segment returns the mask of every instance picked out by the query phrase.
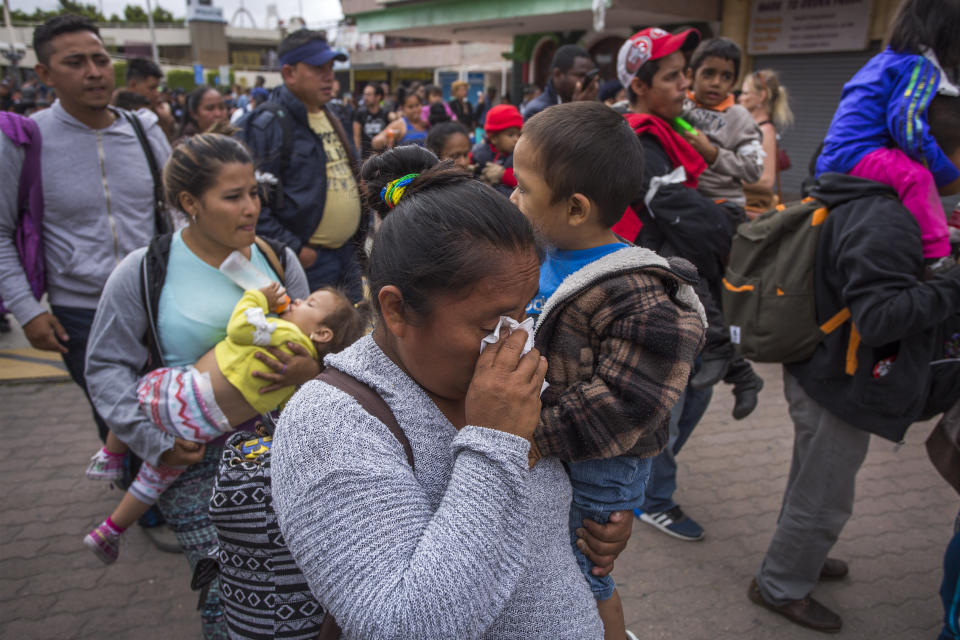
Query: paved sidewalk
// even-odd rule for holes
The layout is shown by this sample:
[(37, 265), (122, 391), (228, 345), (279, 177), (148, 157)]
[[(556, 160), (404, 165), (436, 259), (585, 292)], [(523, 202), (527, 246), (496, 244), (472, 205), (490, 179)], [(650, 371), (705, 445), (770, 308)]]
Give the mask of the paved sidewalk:
[[(120, 494), (82, 477), (88, 458), (98, 444), (84, 395), (71, 383), (39, 384), (0, 384), (3, 446), (0, 450), (0, 482), (7, 492), (0, 508), (0, 638), (35, 640), (104, 637), (133, 640), (199, 638), (199, 619), (184, 557), (157, 552), (136, 526), (118, 563), (106, 569), (80, 544), (84, 534), (113, 508)], [(823, 636), (791, 625), (746, 600), (746, 589), (772, 534), (789, 465), (792, 431), (783, 398), (779, 366), (758, 367), (766, 382), (758, 411), (740, 423), (730, 417), (732, 402), (728, 387), (718, 387), (709, 412), (680, 455), (679, 503), (707, 529), (707, 538), (698, 544), (674, 540), (636, 521), (632, 541), (615, 570), (630, 628), (642, 639), (809, 639)], [(852, 574), (847, 581), (819, 587), (815, 595), (844, 614), (845, 628), (838, 638), (935, 639), (942, 614), (937, 593), (943, 551), (950, 537), (959, 500), (927, 462), (922, 443), (932, 425), (923, 423), (912, 428), (905, 446), (895, 454), (891, 443), (875, 440), (860, 476), (855, 511), (834, 553), (850, 561)]]
[(10, 381), (23, 381), (44, 382), (68, 380), (69, 375), (60, 354), (56, 352), (38, 350), (31, 347), (18, 323), (10, 316), (11, 331), (0, 334), (0, 384)]

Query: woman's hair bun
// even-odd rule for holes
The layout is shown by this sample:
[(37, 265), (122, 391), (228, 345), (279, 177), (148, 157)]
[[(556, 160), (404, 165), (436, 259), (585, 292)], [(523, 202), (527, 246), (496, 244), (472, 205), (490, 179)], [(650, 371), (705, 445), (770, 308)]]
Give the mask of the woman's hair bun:
[(391, 211), (391, 207), (382, 200), (381, 192), (390, 182), (410, 174), (419, 174), (405, 189), (403, 198), (407, 198), (418, 192), (435, 187), (472, 178), (470, 173), (458, 167), (451, 161), (441, 161), (426, 148), (413, 145), (394, 147), (378, 155), (372, 156), (362, 165), (361, 173), (367, 206), (377, 211), (383, 217)]

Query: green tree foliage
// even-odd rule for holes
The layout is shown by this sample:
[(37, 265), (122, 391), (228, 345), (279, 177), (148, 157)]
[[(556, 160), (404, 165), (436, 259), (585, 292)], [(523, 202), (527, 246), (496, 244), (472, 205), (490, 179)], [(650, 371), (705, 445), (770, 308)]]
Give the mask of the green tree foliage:
[[(50, 10), (37, 9), (30, 14), (20, 9), (14, 9), (11, 13), (12, 20), (17, 23), (38, 23), (59, 15), (72, 14), (81, 15), (99, 23), (122, 24), (136, 23), (140, 24), (147, 23), (147, 15), (145, 10), (141, 5), (133, 4), (125, 6), (122, 17), (114, 13), (108, 19), (99, 12), (96, 4), (84, 4), (75, 0), (58, 0), (58, 8)], [(156, 23), (164, 23), (183, 24), (184, 20), (175, 18), (172, 13), (157, 5), (153, 11), (153, 18)]]
[(126, 5), (124, 8), (124, 16), (125, 22), (132, 23), (147, 23), (147, 16), (146, 12), (142, 7), (135, 5)]
[(127, 61), (123, 61), (115, 60), (113, 63), (115, 86), (118, 88), (124, 87), (126, 84)]
[(81, 15), (98, 22), (106, 22), (105, 18), (97, 9), (96, 4), (85, 4), (71, 0), (58, 0), (58, 8), (49, 11), (37, 8), (32, 14), (19, 9), (12, 10), (11, 15), (12, 20), (16, 22), (42, 22), (48, 19), (59, 15), (72, 14)]
[(196, 86), (194, 82), (194, 75), (192, 71), (178, 69), (174, 69), (166, 72), (164, 83), (169, 89), (181, 89), (188, 91), (192, 89)]

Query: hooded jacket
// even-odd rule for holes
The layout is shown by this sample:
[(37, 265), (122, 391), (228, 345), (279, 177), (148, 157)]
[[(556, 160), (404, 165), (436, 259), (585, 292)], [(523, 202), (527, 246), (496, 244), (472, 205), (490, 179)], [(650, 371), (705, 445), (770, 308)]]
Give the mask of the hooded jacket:
[(907, 52), (895, 52), (889, 47), (874, 57), (844, 86), (841, 100), (827, 133), (822, 150), (816, 164), (816, 177), (828, 172), (849, 173), (867, 153), (894, 145), (930, 170), (939, 188), (957, 179), (960, 173), (934, 139), (926, 119), (929, 104), (939, 91), (946, 95), (958, 95), (958, 88), (952, 84), (932, 52), (923, 55)]
[(555, 456), (567, 462), (621, 456), (652, 457), (667, 445), (669, 414), (686, 387), (694, 359), (702, 346), (706, 321), (704, 310), (691, 285), (698, 278), (691, 264), (679, 258), (668, 260), (641, 247), (628, 247), (602, 257), (567, 277), (546, 303), (536, 325), (535, 346), (548, 358), (547, 387), (542, 396), (543, 409), (534, 440), (542, 457)]
[[(53, 305), (94, 309), (109, 274), (129, 252), (148, 244), (156, 229), (154, 187), (146, 155), (130, 123), (121, 115), (105, 129), (92, 129), (69, 114), (57, 100), (54, 105), (33, 115), (42, 138), (41, 167), (43, 190), (43, 249), (49, 302)], [(152, 112), (137, 111), (158, 166), (162, 167), (170, 153), (170, 147)], [(45, 311), (47, 307), (29, 295), (9, 296), (10, 307), (19, 322), (25, 323)], [(24, 268), (17, 263), (10, 263), (5, 251), (0, 259), (5, 290)], [(0, 204), (0, 217), (5, 231), (16, 227), (18, 212)], [(0, 189), (4, 193), (17, 192), (18, 183), (4, 173)]]
[(944, 323), (960, 314), (960, 266), (926, 280), (920, 231), (914, 216), (901, 204), (890, 187), (872, 181), (839, 174), (823, 174), (810, 194), (825, 204), (830, 210), (819, 239), (814, 270), (814, 280), (818, 322), (824, 323), (846, 306), (851, 311), (851, 320), (822, 340), (810, 360), (785, 366), (797, 378), (804, 390), (827, 410), (853, 426), (899, 443), (910, 424), (928, 413), (930, 398), (940, 401), (960, 398), (960, 360), (932, 365), (942, 348)]

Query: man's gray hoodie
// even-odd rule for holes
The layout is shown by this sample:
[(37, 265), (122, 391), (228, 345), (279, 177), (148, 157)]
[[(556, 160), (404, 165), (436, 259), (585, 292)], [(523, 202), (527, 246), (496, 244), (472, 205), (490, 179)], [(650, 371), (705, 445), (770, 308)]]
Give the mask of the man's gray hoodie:
[[(91, 129), (66, 112), (58, 100), (52, 107), (32, 115), (42, 134), (42, 170), (44, 205), (43, 229), (47, 287), (50, 304), (94, 309), (109, 274), (128, 253), (147, 244), (155, 232), (153, 181), (145, 153), (128, 121), (120, 116), (106, 129)], [(17, 256), (13, 236), (17, 223), (16, 199), (2, 197), (0, 205), (0, 293), (19, 323), (24, 324), (47, 310), (32, 295)], [(139, 114), (159, 168), (163, 166), (170, 154), (170, 147), (153, 113), (141, 109)], [(0, 193), (17, 193), (19, 169), (0, 172)], [(22, 165), (23, 157), (3, 148), (3, 164)]]

